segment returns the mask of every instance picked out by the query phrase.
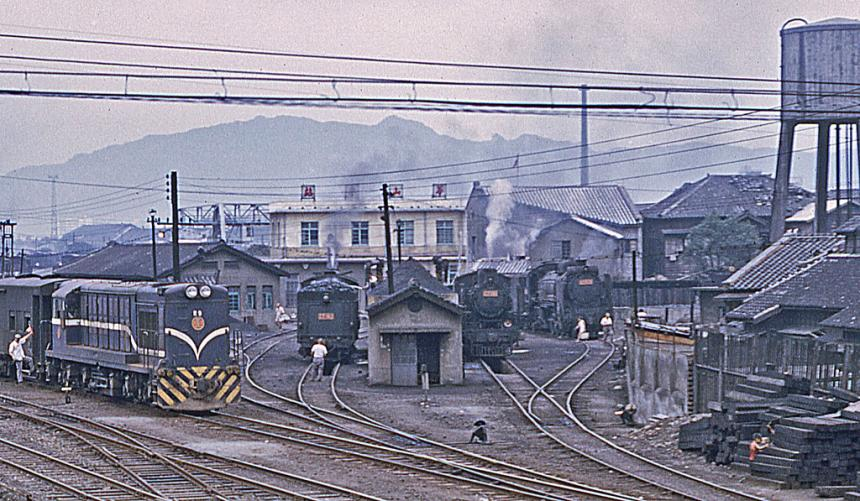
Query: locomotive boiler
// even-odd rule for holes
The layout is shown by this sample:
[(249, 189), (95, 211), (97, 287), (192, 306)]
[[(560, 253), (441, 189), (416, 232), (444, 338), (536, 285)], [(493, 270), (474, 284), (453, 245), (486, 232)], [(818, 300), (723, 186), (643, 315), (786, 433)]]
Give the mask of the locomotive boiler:
[(455, 280), (455, 287), (460, 303), (467, 311), (463, 319), (463, 345), (465, 359), (492, 358), (501, 358), (511, 354), (513, 345), (518, 341), (520, 335), (518, 315), (513, 306), (511, 279), (499, 273), (494, 269), (480, 269), (458, 276)]

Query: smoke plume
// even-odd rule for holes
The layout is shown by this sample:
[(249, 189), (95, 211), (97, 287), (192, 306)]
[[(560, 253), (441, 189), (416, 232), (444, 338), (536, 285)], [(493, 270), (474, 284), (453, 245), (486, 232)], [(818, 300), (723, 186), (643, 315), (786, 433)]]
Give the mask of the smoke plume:
[(491, 185), (491, 194), (487, 209), (487, 217), (489, 222), (486, 228), (486, 239), (488, 255), (492, 257), (502, 257), (514, 250), (515, 255), (524, 254), (524, 240), (517, 235), (515, 239), (506, 229), (514, 208), (513, 187), (509, 180), (497, 179)]

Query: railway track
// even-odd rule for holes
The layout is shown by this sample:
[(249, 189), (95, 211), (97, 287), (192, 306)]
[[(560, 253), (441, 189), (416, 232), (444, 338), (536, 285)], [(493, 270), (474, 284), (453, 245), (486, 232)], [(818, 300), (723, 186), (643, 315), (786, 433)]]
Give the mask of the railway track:
[[(297, 499), (307, 500), (330, 499), (373, 499), (355, 492), (334, 488), (318, 481), (259, 465), (194, 450), (171, 441), (139, 432), (117, 427), (29, 402), (0, 395), (0, 414), (12, 415), (42, 430), (49, 428), (63, 433), (63, 450), (40, 451), (33, 445), (28, 447), (0, 439), (0, 448), (6, 448), (12, 455), (4, 454), (0, 463), (33, 476), (56, 490), (65, 492), (69, 499), (154, 499), (158, 500)], [(64, 499), (52, 493), (51, 498)], [(72, 460), (59, 456), (74, 456)]]
[(587, 427), (575, 412), (574, 399), (584, 386), (612, 357), (615, 352), (614, 344), (602, 343), (586, 343), (585, 351), (540, 385), (511, 359), (508, 363), (515, 373), (508, 375), (498, 375), (484, 362), (484, 368), (524, 417), (542, 434), (558, 446), (586, 460), (581, 467), (605, 477), (608, 470), (614, 472), (611, 483), (624, 492), (636, 492), (648, 499), (690, 499), (706, 501), (717, 500), (757, 500), (761, 498), (710, 482), (653, 461), (625, 449)]
[[(477, 495), (492, 495), (492, 499), (580, 499), (584, 498), (630, 500), (638, 497), (620, 494), (609, 489), (601, 489), (476, 454), (466, 450), (413, 435), (376, 421), (347, 405), (338, 395), (336, 389), (339, 366), (333, 372), (327, 401), (323, 405), (310, 403), (303, 390), (309, 370), (305, 370), (297, 385), (295, 399), (270, 390), (255, 382), (251, 370), (256, 362), (277, 345), (272, 344), (252, 358), (246, 366), (246, 383), (268, 399), (276, 401), (278, 405), (249, 397), (246, 391), (243, 400), (262, 408), (314, 426), (314, 430), (232, 415), (221, 415), (239, 422), (233, 425), (267, 434), (273, 439), (285, 431), (291, 435), (279, 437), (291, 441), (301, 440), (313, 442), (335, 455), (344, 455), (367, 461), (382, 461), (386, 466), (445, 483), (456, 482)], [(347, 413), (333, 410), (337, 407), (345, 409)]]

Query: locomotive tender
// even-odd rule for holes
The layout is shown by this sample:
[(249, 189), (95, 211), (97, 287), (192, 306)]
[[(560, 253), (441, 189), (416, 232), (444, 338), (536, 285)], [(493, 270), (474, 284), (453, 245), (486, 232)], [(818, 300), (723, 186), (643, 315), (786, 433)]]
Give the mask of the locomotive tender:
[(511, 354), (513, 345), (518, 341), (520, 334), (518, 316), (513, 306), (511, 278), (504, 276), (494, 269), (485, 268), (458, 276), (455, 280), (455, 287), (461, 305), (468, 310), (463, 319), (463, 345), (464, 355), (466, 359), (487, 358), (502, 358)]
[(355, 343), (358, 339), (360, 323), (359, 312), (359, 304), (361, 289), (357, 284), (330, 270), (321, 275), (304, 280), (297, 294), (297, 340), (299, 344), (299, 352), (304, 356), (310, 356), (310, 349), (318, 339), (323, 339), (328, 350), (327, 364), (350, 361), (355, 353)]
[[(181, 411), (203, 411), (222, 408), (240, 398), (240, 370), (230, 329), (226, 289), (220, 286), (186, 283), (165, 284), (98, 280), (19, 278), (0, 280), (0, 315), (9, 318), (8, 326), (0, 326), (0, 341), (5, 347), (16, 333), (22, 333), (30, 323), (35, 332), (30, 345), (33, 358), (30, 376), (45, 383), (83, 388), (106, 395), (153, 403), (165, 409)], [(4, 352), (2, 367), (8, 375), (13, 370), (11, 361)]]

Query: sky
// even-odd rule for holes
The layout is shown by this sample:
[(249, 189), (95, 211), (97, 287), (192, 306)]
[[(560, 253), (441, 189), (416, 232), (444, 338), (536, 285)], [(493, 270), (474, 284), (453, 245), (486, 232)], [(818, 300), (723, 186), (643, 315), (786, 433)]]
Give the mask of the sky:
[[(406, 2), (285, 2), (186, 1), (166, 2), (43, 2), (14, 0), (3, 4), (0, 32), (90, 38), (183, 42), (209, 46), (231, 46), (297, 52), (451, 61), (652, 72), (697, 73), (774, 78), (779, 76), (779, 30), (785, 21), (798, 16), (813, 21), (834, 17), (858, 17), (857, 3), (847, 1), (594, 1)], [(28, 165), (62, 162), (74, 155), (154, 134), (171, 133), (225, 122), (285, 114), (368, 124), (380, 121), (391, 112), (382, 111), (80, 101), (0, 96), (0, 173)], [(608, 84), (645, 85), (652, 80), (580, 76), (525, 75), (520, 73), (434, 69), (244, 56), (215, 55), (0, 39), (0, 54), (246, 69), (371, 75), (387, 77), (557, 82), (571, 84)], [(576, 141), (579, 137), (579, 115), (564, 117), (397, 112), (401, 116), (422, 121), (442, 133), (461, 138), (485, 139), (497, 134), (510, 138), (529, 133)], [(524, 98), (578, 102), (577, 92), (515, 91), (447, 91), (403, 87), (380, 90), (317, 84), (289, 90), (314, 95), (385, 93), (403, 98), (410, 95), (494, 98)], [(123, 91), (123, 80), (97, 81), (7, 74), (0, 76), (0, 89), (75, 89)], [(669, 120), (612, 120), (594, 117), (589, 126), (592, 141), (668, 126)], [(73, 69), (57, 63), (28, 63), (0, 58), (0, 69)], [(173, 84), (184, 90), (216, 95), (224, 91), (218, 82)], [(228, 94), (273, 92), (269, 84), (228, 84)], [(132, 90), (166, 90), (158, 84), (131, 82)], [(742, 98), (742, 104), (776, 105), (776, 101)], [(612, 101), (619, 96), (589, 95), (589, 99)], [(673, 102), (691, 99), (678, 96), (656, 96)], [(775, 138), (755, 145), (776, 148)], [(623, 98), (648, 101), (648, 95)]]

